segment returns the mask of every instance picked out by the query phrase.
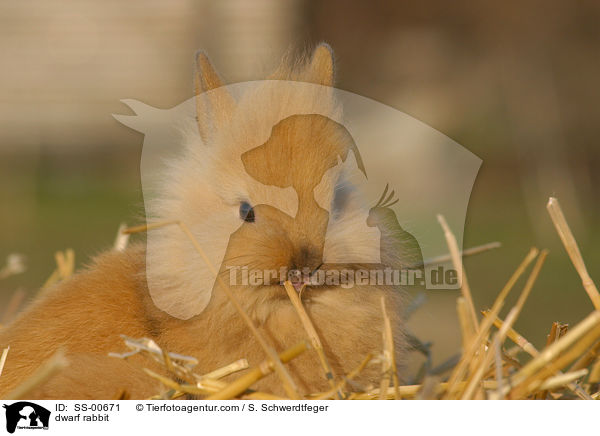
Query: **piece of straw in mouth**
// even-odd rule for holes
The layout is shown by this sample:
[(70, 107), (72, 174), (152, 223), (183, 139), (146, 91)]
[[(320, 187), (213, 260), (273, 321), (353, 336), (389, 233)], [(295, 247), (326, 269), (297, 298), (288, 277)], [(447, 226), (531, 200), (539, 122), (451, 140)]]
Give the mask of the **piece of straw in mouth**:
[[(331, 367), (325, 354), (321, 341), (311, 320), (303, 306), (298, 293), (293, 286), (290, 281), (284, 281), (284, 288), (292, 304), (298, 315), (302, 325), (308, 337), (312, 347), (314, 348), (317, 353), (326, 378), (331, 388), (335, 387), (334, 375)], [(342, 393), (338, 391), (339, 398), (343, 397)], [(300, 291), (300, 294), (304, 288), (304, 285)]]
[(148, 231), (163, 228), (168, 226), (177, 225), (184, 233), (188, 238), (194, 247), (195, 251), (199, 254), (207, 266), (216, 277), (220, 288), (223, 290), (258, 342), (261, 347), (274, 363), (275, 367), (275, 371), (281, 380), (284, 388), (289, 397), (293, 399), (300, 399), (297, 388), (292, 378), (281, 362), (278, 360), (278, 356), (274, 349), (268, 344), (266, 340), (256, 327), (253, 322), (241, 306), (237, 299), (222, 280), (216, 269), (187, 225), (181, 221), (177, 220), (172, 220), (147, 224), (133, 227), (123, 230), (123, 234), (128, 234)]
[(298, 393), (298, 389), (290, 374), (283, 365), (274, 349), (270, 346), (265, 338), (256, 327), (237, 299), (223, 281), (217, 270), (208, 257), (187, 225), (179, 220), (178, 224), (188, 238), (192, 243), (197, 253), (200, 255), (207, 266), (215, 276), (220, 287), (225, 293), (256, 339), (273, 364), (275, 371), (281, 380), (284, 388), (289, 397), (293, 399), (301, 399)]

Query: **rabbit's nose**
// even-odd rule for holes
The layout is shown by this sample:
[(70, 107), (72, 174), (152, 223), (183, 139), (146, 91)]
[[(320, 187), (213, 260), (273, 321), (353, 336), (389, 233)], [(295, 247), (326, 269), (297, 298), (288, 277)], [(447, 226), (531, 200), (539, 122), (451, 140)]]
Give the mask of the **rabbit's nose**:
[(318, 250), (316, 247), (308, 245), (302, 245), (295, 252), (290, 260), (290, 270), (301, 270), (306, 269), (312, 272), (314, 270), (318, 268), (322, 263), (322, 251)]

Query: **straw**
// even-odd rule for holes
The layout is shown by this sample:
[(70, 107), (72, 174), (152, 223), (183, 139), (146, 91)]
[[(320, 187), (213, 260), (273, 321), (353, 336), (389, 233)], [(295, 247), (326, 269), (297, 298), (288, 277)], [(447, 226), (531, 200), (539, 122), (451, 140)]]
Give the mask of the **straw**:
[[(300, 319), (304, 329), (308, 336), (311, 345), (317, 353), (326, 378), (332, 389), (335, 385), (333, 371), (327, 359), (320, 339), (303, 305), (297, 292), (289, 280), (284, 282), (284, 287), (289, 298)], [(338, 393), (339, 398), (344, 397), (340, 390)]]
[(59, 251), (55, 253), (55, 259), (57, 264), (57, 268), (59, 272), (60, 278), (64, 280), (64, 279), (68, 278), (73, 274), (75, 265), (75, 257), (73, 249), (68, 248), (63, 252)]
[(55, 260), (57, 267), (43, 285), (39, 291), (43, 293), (47, 289), (58, 282), (67, 279), (74, 273), (75, 265), (75, 254), (73, 249), (69, 248), (64, 251), (65, 252), (59, 251), (55, 252)]
[(591, 383), (600, 383), (600, 360), (599, 360), (593, 365), (588, 381)]
[(128, 245), (130, 234), (123, 231), (127, 229), (127, 224), (123, 222), (120, 224), (113, 246), (113, 250), (120, 252), (124, 251)]
[(11, 297), (8, 303), (0, 321), (3, 324), (7, 324), (19, 311), (25, 299), (26, 295), (25, 291), (22, 289), (18, 289)]
[[(509, 328), (507, 331), (507, 337), (510, 339), (522, 349), (526, 352), (533, 357), (536, 357), (539, 353), (537, 349), (525, 338), (513, 329), (513, 328)], [(503, 327), (504, 323), (502, 320), (497, 317), (493, 317), (489, 310), (480, 311), (486, 318), (493, 319), (493, 324), (499, 329)]]
[[(508, 331), (513, 325), (520, 313), (530, 293), (542, 267), (548, 252), (546, 250), (542, 250), (514, 307), (512, 308), (507, 316), (504, 324), (496, 334), (492, 346), (493, 347), (498, 346), (494, 343), (502, 344), (506, 337)], [(488, 353), (483, 360), (483, 362), (477, 370), (468, 385), (463, 395), (462, 399), (471, 399), (474, 393), (485, 372), (491, 363), (493, 357), (493, 353)]]
[(192, 243), (196, 251), (202, 258), (207, 266), (216, 277), (220, 287), (228, 297), (242, 318), (248, 326), (260, 345), (273, 362), (275, 370), (282, 382), (285, 390), (289, 397), (293, 399), (300, 399), (296, 385), (288, 372), (279, 360), (276, 352), (268, 344), (266, 340), (256, 327), (239, 303), (236, 298), (221, 278), (216, 269), (186, 224), (180, 221), (164, 221), (166, 222), (154, 223), (135, 227), (123, 230), (123, 233), (128, 234), (156, 229), (172, 225), (178, 225)]
[[(253, 384), (267, 375), (273, 372), (275, 365), (273, 361), (269, 359), (264, 361), (259, 365), (228, 385), (222, 390), (205, 398), (208, 400), (224, 400), (234, 398), (236, 397), (248, 389)], [(305, 351), (308, 348), (306, 342), (301, 342), (281, 353), (278, 357), (278, 361), (285, 363), (290, 361)]]
[(582, 356), (572, 365), (571, 370), (572, 371), (578, 370), (587, 367), (593, 363), (597, 359), (600, 354), (600, 342), (598, 342), (586, 353)]
[[(479, 254), (499, 248), (503, 245), (500, 242), (497, 241), (469, 248), (464, 250), (460, 253), (462, 258), (463, 258)], [(443, 255), (427, 259), (419, 266), (428, 266), (448, 262), (452, 260), (452, 255), (450, 254)]]
[(218, 392), (219, 388), (224, 388), (221, 386), (217, 386), (216, 388), (212, 389), (204, 387), (199, 387), (195, 385), (187, 384), (180, 384), (167, 377), (161, 375), (147, 368), (143, 368), (144, 372), (151, 377), (161, 382), (161, 383), (177, 392), (194, 395), (209, 395), (215, 392)]
[[(562, 360), (558, 368), (551, 364), (555, 361), (569, 349), (577, 347), (574, 351), (578, 351), (582, 348), (587, 348), (592, 343), (600, 337), (600, 311), (594, 311), (574, 327), (563, 337), (545, 349), (536, 357), (525, 365), (513, 378), (513, 385), (523, 384), (527, 381), (531, 382), (532, 378), (544, 376), (544, 374), (551, 375), (557, 370), (561, 369), (568, 364), (570, 359), (575, 359), (574, 353), (569, 354), (566, 359)], [(520, 397), (529, 386), (516, 390), (516, 396)]]
[(0, 280), (5, 279), (11, 276), (23, 273), (26, 269), (25, 262), (25, 256), (15, 253), (11, 253), (13, 254), (8, 255), (6, 261), (6, 265), (0, 269)]
[[(384, 357), (382, 365), (383, 365), (383, 372), (391, 375), (392, 380), (395, 392), (395, 400), (401, 399), (398, 390), (399, 382), (395, 357), (395, 351), (393, 333), (390, 319), (387, 313), (386, 305), (384, 296), (382, 296), (380, 301), (381, 303), (382, 314), (384, 323), (383, 330)], [(380, 387), (385, 387), (386, 390), (389, 385), (389, 381), (384, 384), (383, 379)]]
[[(437, 262), (451, 260), (459, 273), (462, 294), (457, 298), (457, 309), (462, 335), (462, 355), (448, 366), (452, 371), (447, 382), (442, 381), (440, 374), (429, 373), (420, 384), (400, 386), (396, 368), (394, 344), (390, 319), (384, 299), (380, 300), (382, 313), (382, 352), (375, 357), (368, 355), (350, 372), (335, 379), (319, 336), (298, 293), (288, 281), (284, 287), (306, 333), (309, 342), (316, 351), (330, 388), (325, 392), (306, 392), (306, 398), (319, 400), (337, 398), (381, 400), (405, 398), (432, 399), (439, 398), (488, 399), (544, 399), (575, 398), (569, 391), (584, 399), (600, 399), (600, 310), (596, 310), (572, 328), (558, 322), (553, 323), (544, 349), (539, 351), (523, 336), (513, 328), (535, 283), (548, 253), (532, 248), (505, 284), (489, 310), (482, 311), (483, 317), (479, 323), (461, 258), (495, 248), (499, 244), (491, 243), (459, 252), (457, 241), (441, 214), (438, 218), (451, 254), (429, 260)], [(178, 220), (125, 229), (121, 225), (120, 234), (125, 235), (176, 224), (188, 237), (198, 253), (217, 277), (218, 282), (265, 352), (266, 358), (258, 366), (248, 369), (248, 360), (241, 359), (202, 375), (193, 372), (198, 363), (196, 358), (163, 350), (153, 339), (122, 336), (129, 351), (110, 355), (125, 359), (137, 354), (144, 355), (159, 363), (165, 370), (159, 371), (143, 368), (144, 372), (163, 386), (154, 399), (175, 399), (188, 396), (205, 396), (209, 399), (231, 399), (278, 400), (301, 397), (288, 371), (283, 365), (307, 349), (308, 344), (303, 342), (277, 355), (220, 277), (188, 227)], [(556, 199), (550, 198), (548, 210), (561, 239), (582, 281), (584, 287), (595, 308), (600, 302), (600, 296), (586, 269), (577, 245)], [(68, 364), (64, 354), (60, 349), (6, 398), (26, 398)], [(71, 249), (55, 254), (56, 269), (45, 285), (66, 279), (74, 273), (74, 253)], [(275, 370), (282, 382), (287, 398), (270, 392), (254, 391), (252, 386)], [(508, 295), (535, 259), (534, 265), (514, 306), (503, 321), (498, 317)], [(370, 364), (381, 365), (380, 380), (370, 380), (376, 385), (362, 386), (354, 380)], [(9, 347), (0, 352), (0, 378), (9, 354)], [(126, 249), (127, 238), (116, 237), (114, 249)], [(126, 389), (119, 389), (114, 398), (124, 399), (131, 397)], [(519, 346), (507, 352), (503, 349), (507, 338)], [(243, 370), (247, 370), (232, 382), (222, 379)], [(524, 350), (530, 357), (524, 357), (514, 350)], [(489, 339), (492, 326), (499, 330)]]
[(557, 375), (558, 376), (551, 377), (546, 380), (539, 385), (538, 389), (543, 389), (543, 392), (550, 391), (562, 387), (579, 379), (580, 379), (588, 374), (588, 369), (582, 369), (577, 371), (573, 371)]
[(15, 388), (5, 396), (5, 399), (15, 400), (26, 398), (37, 388), (68, 366), (68, 361), (63, 350), (59, 349), (37, 369), (34, 372), (29, 378)]
[[(454, 386), (457, 381), (463, 378), (465, 372), (470, 361), (479, 348), (481, 348), (481, 344), (487, 336), (492, 324), (493, 318), (488, 318), (483, 320), (480, 328), (476, 336), (468, 347), (462, 347), (466, 350), (454, 370), (449, 379), (450, 388), (448, 390), (449, 394), (455, 393)], [(528, 266), (537, 256), (540, 251), (532, 247), (528, 253), (512, 275), (497, 297), (490, 312), (494, 314), (498, 314), (504, 304), (506, 298), (518, 280), (522, 275)]]
[(223, 367), (210, 372), (201, 376), (201, 380), (206, 379), (219, 379), (240, 371), (247, 369), (249, 366), (247, 359), (240, 359), (236, 361)]
[[(509, 328), (506, 336), (519, 346), (523, 351), (527, 352), (530, 356), (535, 357), (539, 355), (539, 351), (525, 338), (512, 328)], [(566, 387), (583, 399), (590, 400), (591, 398), (589, 394), (583, 390), (580, 386), (573, 383), (568, 383)], [(499, 329), (505, 324), (500, 318), (494, 317), (494, 325)], [(486, 319), (491, 319), (489, 311), (482, 311), (482, 312)], [(571, 370), (575, 370), (574, 366)], [(558, 372), (559, 375), (563, 373)]]
[[(423, 384), (416, 385), (411, 385), (399, 386), (398, 390), (401, 397), (406, 398), (414, 397), (416, 395), (424, 388)], [(367, 392), (354, 394), (349, 397), (350, 399), (359, 400), (371, 400), (378, 399), (381, 395), (379, 387)], [(447, 382), (441, 382), (434, 388), (434, 393), (438, 395), (446, 391), (448, 384)], [(484, 380), (482, 383), (483, 388), (488, 389), (497, 389), (497, 384), (495, 380)], [(395, 391), (393, 387), (389, 387), (388, 390), (384, 394), (387, 399), (393, 399), (395, 395)], [(462, 389), (466, 386), (466, 382), (460, 382), (459, 384)]]
[(504, 399), (503, 390), (503, 377), (502, 373), (503, 369), (503, 363), (501, 349), (501, 344), (498, 342), (494, 342), (493, 346), (494, 346), (495, 369), (496, 373), (497, 388), (496, 393), (497, 399)]
[(437, 218), (443, 230), (450, 253), (454, 267), (458, 273), (459, 281), (463, 295), (467, 303), (469, 315), (472, 319), (472, 323), (476, 331), (479, 327), (477, 317), (475, 311), (475, 307), (472, 298), (466, 275), (463, 266), (456, 239), (449, 227), (444, 216), (438, 213)]
[(371, 360), (373, 357), (370, 353), (361, 363), (360, 365), (349, 373), (339, 382), (330, 390), (322, 394), (315, 395), (310, 399), (319, 400), (323, 400), (330, 399), (345, 387), (346, 384), (360, 374)]
[(271, 401), (272, 400), (287, 400), (287, 398), (263, 392), (252, 392), (242, 396), (241, 398), (245, 400), (267, 400)]
[(475, 328), (471, 321), (468, 305), (464, 297), (457, 297), (457, 310), (462, 340), (463, 349), (467, 349), (468, 346), (472, 341), (475, 335)]
[(583, 286), (592, 302), (596, 310), (600, 310), (600, 294), (593, 281), (589, 275), (578, 246), (564, 215), (557, 199), (551, 196), (547, 204), (547, 208), (559, 236), (568, 254), (582, 281)]
[(8, 345), (3, 351), (1, 356), (0, 357), (0, 377), (1, 377), (3, 370), (7, 357), (10, 348)]
[[(546, 346), (548, 346), (555, 342), (567, 332), (568, 328), (568, 324), (562, 324), (558, 322), (553, 322), (550, 332), (547, 336)], [(549, 393), (548, 390), (543, 390), (535, 395), (534, 399), (545, 399)]]

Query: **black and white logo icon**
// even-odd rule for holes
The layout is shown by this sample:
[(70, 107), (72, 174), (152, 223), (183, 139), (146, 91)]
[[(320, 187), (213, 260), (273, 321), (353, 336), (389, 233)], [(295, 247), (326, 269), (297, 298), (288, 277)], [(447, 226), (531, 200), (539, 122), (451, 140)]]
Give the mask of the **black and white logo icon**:
[(43, 407), (31, 402), (22, 401), (7, 405), (2, 405), (6, 410), (6, 430), (10, 433), (14, 433), (16, 429), (48, 429), (50, 416), (51, 412)]

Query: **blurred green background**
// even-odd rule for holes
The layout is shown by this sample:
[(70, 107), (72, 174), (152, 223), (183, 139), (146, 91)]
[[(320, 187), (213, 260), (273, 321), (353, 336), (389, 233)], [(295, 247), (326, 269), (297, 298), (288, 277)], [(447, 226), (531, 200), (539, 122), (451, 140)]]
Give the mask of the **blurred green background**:
[[(317, 0), (140, 1), (42, 0), (3, 0), (0, 9), (0, 261), (13, 251), (27, 255), (28, 272), (0, 281), (0, 303), (5, 304), (16, 289), (24, 289), (32, 296), (54, 269), (53, 252), (72, 246), (79, 266), (112, 244), (120, 222), (141, 223), (143, 208), (138, 169), (143, 137), (116, 122), (110, 113), (129, 113), (118, 100), (131, 97), (158, 107), (168, 108), (192, 96), (192, 56), (196, 49), (205, 48), (228, 81), (262, 78), (290, 46), (308, 46), (323, 40), (331, 44), (337, 57), (339, 87), (377, 100), (405, 112), (444, 133), (484, 160), (472, 194), (465, 230), (464, 247), (500, 240), (503, 248), (465, 260), (476, 308), (487, 308), (531, 246), (550, 249), (548, 260), (515, 328), (540, 347), (553, 321), (574, 323), (593, 309), (545, 211), (545, 204), (550, 194), (559, 197), (593, 279), (600, 280), (599, 174), (600, 150), (596, 136), (599, 131), (600, 71), (600, 4), (596, 1), (451, 2), (437, 1), (410, 2)], [(437, 362), (460, 349), (459, 331), (455, 313), (456, 291), (428, 292), (428, 302), (412, 317), (411, 328), (424, 340), (434, 341)]]

